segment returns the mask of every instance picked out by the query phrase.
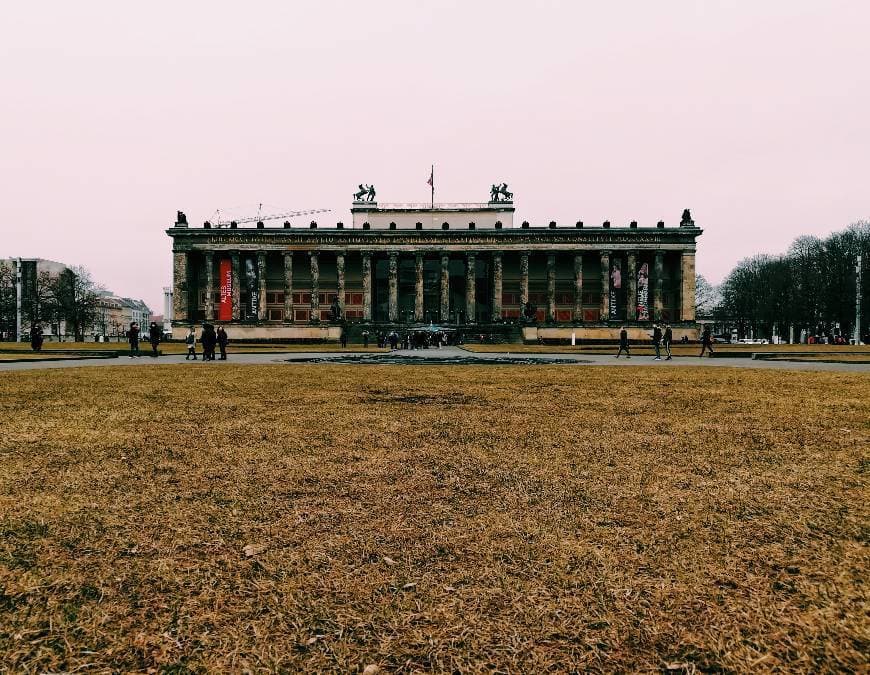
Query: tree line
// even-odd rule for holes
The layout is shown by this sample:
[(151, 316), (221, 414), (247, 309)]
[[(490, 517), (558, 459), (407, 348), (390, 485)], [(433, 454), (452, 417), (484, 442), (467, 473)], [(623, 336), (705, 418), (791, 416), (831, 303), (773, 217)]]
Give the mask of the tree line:
[[(61, 322), (65, 323), (68, 330), (72, 329), (76, 341), (83, 341), (85, 330), (95, 324), (99, 316), (99, 293), (103, 289), (94, 283), (88, 271), (81, 267), (65, 268), (59, 275), (51, 275), (46, 272), (39, 272), (31, 287), (22, 291), (21, 305), (22, 315), (22, 331), (30, 331), (35, 324), (53, 327), (56, 335)], [(0, 260), (0, 332), (14, 336), (17, 320), (17, 291), (14, 265)]]
[[(867, 333), (870, 286), (870, 221), (860, 221), (825, 238), (803, 236), (796, 238), (784, 255), (757, 255), (740, 261), (719, 286), (715, 304), (711, 313), (717, 320), (734, 325), (740, 337), (748, 336), (772, 338), (773, 334), (788, 338), (793, 328), (796, 341), (803, 330), (809, 335), (841, 335), (848, 337), (854, 334), (856, 313), (856, 291), (861, 293), (863, 315), (860, 336)], [(857, 289), (857, 258), (860, 253), (862, 260), (861, 288)]]

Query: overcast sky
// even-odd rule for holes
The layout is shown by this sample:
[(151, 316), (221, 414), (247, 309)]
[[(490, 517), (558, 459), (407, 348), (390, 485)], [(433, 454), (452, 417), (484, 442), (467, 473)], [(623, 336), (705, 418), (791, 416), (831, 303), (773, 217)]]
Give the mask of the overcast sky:
[(535, 223), (576, 221), (675, 225), (686, 206), (705, 232), (699, 240), (698, 271), (717, 283), (739, 259), (757, 252), (782, 252), (798, 234), (828, 234), (870, 214), (870, 2), (807, 1), (529, 2), (285, 2), (7, 2), (0, 11), (0, 256), (35, 256), (88, 266), (96, 279), (119, 294), (143, 298), (160, 314), (163, 286), (171, 283), (171, 243), (164, 231), (180, 208), (197, 227), (219, 208), (239, 216), (285, 209), (330, 208), (319, 222), (349, 221), (351, 196), (359, 182), (375, 183), (380, 201), (428, 201), (429, 164), (436, 164), (436, 201), (486, 201), (491, 183), (506, 181), (515, 195), (518, 219)]

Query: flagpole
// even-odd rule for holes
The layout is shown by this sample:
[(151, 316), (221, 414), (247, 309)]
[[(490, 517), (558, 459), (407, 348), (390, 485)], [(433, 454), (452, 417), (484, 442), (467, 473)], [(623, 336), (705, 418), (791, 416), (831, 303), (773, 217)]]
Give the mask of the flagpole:
[(432, 164), (430, 176), (431, 176), (431, 209), (434, 210), (434, 164)]

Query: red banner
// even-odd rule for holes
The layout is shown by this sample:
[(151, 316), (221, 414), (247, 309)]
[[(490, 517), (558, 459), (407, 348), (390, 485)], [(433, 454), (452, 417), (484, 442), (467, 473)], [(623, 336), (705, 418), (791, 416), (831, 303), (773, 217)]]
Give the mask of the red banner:
[(230, 258), (221, 258), (219, 264), (220, 296), (218, 320), (222, 322), (227, 322), (232, 320), (232, 308), (233, 288), (232, 267)]

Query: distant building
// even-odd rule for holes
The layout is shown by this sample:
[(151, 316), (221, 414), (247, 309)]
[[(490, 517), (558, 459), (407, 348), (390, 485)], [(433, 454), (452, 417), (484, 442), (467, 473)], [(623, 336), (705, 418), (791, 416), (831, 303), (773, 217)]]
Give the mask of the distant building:
[(104, 335), (110, 337), (124, 337), (132, 322), (138, 322), (141, 328), (147, 327), (151, 320), (151, 310), (144, 301), (115, 295), (110, 292), (101, 293), (99, 305), (100, 309), (99, 317), (92, 328), (92, 334), (97, 335)]

